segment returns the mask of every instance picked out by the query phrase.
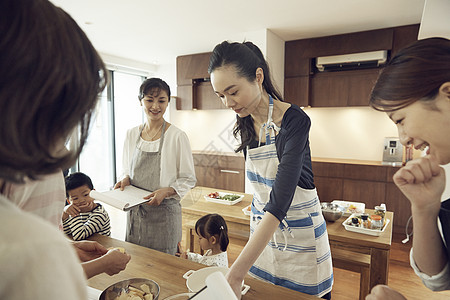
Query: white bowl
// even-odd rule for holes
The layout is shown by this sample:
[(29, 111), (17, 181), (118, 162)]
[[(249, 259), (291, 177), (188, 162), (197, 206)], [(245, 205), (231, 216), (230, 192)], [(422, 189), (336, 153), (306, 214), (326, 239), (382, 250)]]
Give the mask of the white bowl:
[[(213, 273), (217, 272), (221, 272), (224, 276), (228, 273), (229, 269), (224, 267), (210, 266), (212, 267), (207, 267), (200, 269), (196, 271), (192, 270), (187, 271), (183, 276), (186, 280), (186, 284), (190, 292), (196, 292), (200, 290), (206, 286), (206, 278)], [(243, 289), (241, 293), (243, 296), (250, 288), (250, 286), (244, 284), (244, 281), (242, 284)]]

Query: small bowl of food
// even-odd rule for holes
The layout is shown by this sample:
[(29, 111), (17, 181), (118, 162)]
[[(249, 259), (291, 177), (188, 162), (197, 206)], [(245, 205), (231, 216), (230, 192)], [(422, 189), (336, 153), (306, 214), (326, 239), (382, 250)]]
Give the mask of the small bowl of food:
[(337, 204), (326, 202), (322, 202), (321, 205), (322, 213), (324, 217), (327, 221), (334, 222), (342, 217), (346, 209), (345, 207)]
[(159, 296), (160, 288), (158, 284), (154, 281), (149, 279), (139, 278), (133, 278), (121, 281), (114, 284), (105, 289), (100, 295), (99, 300), (124, 300), (131, 299), (154, 300), (158, 300)]

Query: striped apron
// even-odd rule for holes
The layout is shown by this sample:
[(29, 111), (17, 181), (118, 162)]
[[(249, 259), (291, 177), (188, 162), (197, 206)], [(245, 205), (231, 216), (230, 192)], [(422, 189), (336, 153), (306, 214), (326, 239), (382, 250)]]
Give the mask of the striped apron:
[[(324, 219), (322, 215), (316, 189), (308, 190), (297, 187), (289, 209), (286, 216), (276, 230), (272, 238), (249, 271), (252, 276), (265, 281), (304, 293), (321, 297), (331, 291), (333, 280), (333, 273), (329, 242)], [(268, 120), (261, 128), (259, 134), (260, 142), (264, 130), (266, 138), (266, 144), (253, 149), (247, 149), (246, 167), (247, 183), (246, 192), (254, 194), (251, 209), (250, 231), (252, 235), (264, 213), (263, 209), (270, 198), (270, 194), (275, 179), (279, 164), (275, 144), (275, 132), (281, 129), (272, 122), (273, 100), (270, 96)]]

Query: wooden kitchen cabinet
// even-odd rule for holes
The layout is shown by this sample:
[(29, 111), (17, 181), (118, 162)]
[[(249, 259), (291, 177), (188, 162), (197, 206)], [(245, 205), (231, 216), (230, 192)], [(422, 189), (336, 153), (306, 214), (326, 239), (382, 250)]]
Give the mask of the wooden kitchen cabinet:
[(203, 186), (213, 188), (229, 190), (240, 192), (245, 192), (245, 173), (244, 160), (243, 156), (237, 156), (221, 154), (195, 153), (193, 155), (197, 181), (197, 186)]
[(393, 183), (392, 176), (399, 168), (390, 166), (384, 166), (380, 164), (366, 164), (313, 161), (312, 166), (316, 188), (321, 202), (330, 202), (333, 200), (340, 200), (362, 202), (366, 204), (366, 208), (373, 208), (382, 203), (386, 204), (388, 211), (393, 211), (395, 215), (394, 222), (394, 232), (404, 233), (407, 222), (410, 215), (410, 205), (409, 201)]
[(299, 76), (301, 77), (286, 78), (284, 85), (284, 100), (290, 103), (295, 104), (300, 107), (305, 107), (309, 105), (309, 90), (310, 76)]
[(410, 25), (337, 35), (291, 41), (285, 43), (285, 99), (289, 102), (295, 103), (299, 102), (300, 106), (327, 107), (368, 106), (370, 93), (381, 68), (351, 70), (328, 72), (318, 72), (313, 66), (316, 57), (382, 50), (388, 50), (392, 54), (417, 39), (419, 24)]
[(366, 69), (364, 70), (358, 70), (317, 73), (312, 77), (311, 82), (310, 105), (313, 107), (335, 107), (358, 106), (368, 106), (370, 93), (379, 73), (379, 69)]
[(179, 110), (185, 110), (200, 109), (204, 110), (209, 109), (226, 109), (225, 105), (220, 100), (215, 94), (211, 85), (208, 71), (210, 52), (204, 53), (190, 55), (180, 56), (177, 57), (177, 99), (176, 108)]

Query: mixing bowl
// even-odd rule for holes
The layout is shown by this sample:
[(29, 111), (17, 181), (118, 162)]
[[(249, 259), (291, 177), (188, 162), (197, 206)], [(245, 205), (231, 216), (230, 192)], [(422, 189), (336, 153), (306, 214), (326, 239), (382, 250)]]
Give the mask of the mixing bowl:
[(115, 283), (104, 290), (100, 295), (99, 300), (115, 300), (119, 296), (121, 292), (125, 290), (130, 286), (140, 289), (141, 285), (145, 284), (149, 287), (152, 294), (154, 300), (158, 300), (160, 289), (159, 284), (154, 281), (149, 279), (139, 278), (133, 278), (125, 280)]
[(346, 208), (337, 204), (327, 202), (323, 202), (321, 203), (322, 213), (324, 217), (327, 221), (333, 222), (341, 218), (346, 210)]

